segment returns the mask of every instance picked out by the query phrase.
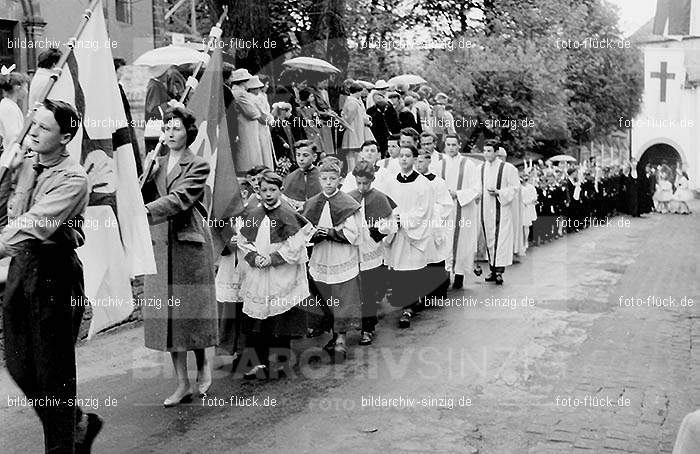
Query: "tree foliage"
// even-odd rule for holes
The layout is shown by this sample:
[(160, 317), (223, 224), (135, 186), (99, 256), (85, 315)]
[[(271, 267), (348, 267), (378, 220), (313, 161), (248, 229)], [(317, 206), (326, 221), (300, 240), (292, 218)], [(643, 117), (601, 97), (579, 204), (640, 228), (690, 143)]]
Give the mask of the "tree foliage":
[[(603, 137), (618, 127), (620, 117), (633, 118), (640, 109), (643, 78), (641, 53), (636, 48), (562, 48), (561, 42), (590, 40), (623, 39), (617, 25), (617, 12), (603, 0), (301, 0), (291, 2), (284, 0), (209, 0), (219, 7), (228, 3), (230, 19), (225, 28), (225, 36), (264, 39), (270, 37), (278, 43), (275, 49), (253, 49), (235, 54), (237, 63), (255, 72), (262, 69), (275, 77), (280, 73), (281, 63), (287, 56), (304, 55), (326, 59), (342, 70), (336, 81), (349, 77), (374, 81), (402, 73), (420, 73), (434, 89), (450, 95), (455, 118), (471, 121), (459, 131), (473, 144), (479, 136), (489, 135), (501, 139), (512, 152), (543, 151), (547, 154), (562, 152), (570, 147)], [(436, 41), (450, 39), (454, 49), (407, 48), (390, 44), (420, 40)], [(459, 49), (459, 44), (468, 42), (474, 47)]]

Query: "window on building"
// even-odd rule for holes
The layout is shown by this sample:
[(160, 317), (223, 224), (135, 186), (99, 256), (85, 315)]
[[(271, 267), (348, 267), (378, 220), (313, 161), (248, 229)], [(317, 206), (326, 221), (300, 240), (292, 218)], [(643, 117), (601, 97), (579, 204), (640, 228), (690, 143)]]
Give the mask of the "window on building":
[(5, 20), (0, 20), (0, 66), (4, 65), (8, 67), (12, 65), (15, 61), (17, 47), (13, 42), (15, 37), (14, 33), (16, 22)]
[(133, 23), (132, 14), (132, 0), (116, 0), (116, 17), (117, 21), (125, 23), (131, 24)]

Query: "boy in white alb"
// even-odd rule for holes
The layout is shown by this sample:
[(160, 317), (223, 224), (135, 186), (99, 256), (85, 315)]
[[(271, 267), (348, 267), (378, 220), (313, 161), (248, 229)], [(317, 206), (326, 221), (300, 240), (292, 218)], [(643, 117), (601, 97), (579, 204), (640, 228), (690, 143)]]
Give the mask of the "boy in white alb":
[(390, 246), (386, 255), (388, 267), (393, 270), (392, 287), (393, 291), (390, 303), (395, 307), (404, 309), (398, 325), (403, 328), (409, 327), (413, 316), (426, 292), (423, 280), (425, 269), (428, 263), (426, 253), (430, 239), (431, 191), (429, 180), (414, 170), (413, 165), (419, 151), (413, 146), (409, 145), (401, 148), (399, 156), (401, 171), (387, 186), (386, 194), (397, 204), (395, 211), (398, 224), (398, 233), (390, 240)]
[(453, 202), (446, 184), (444, 180), (429, 171), (431, 160), (430, 153), (426, 150), (421, 149), (414, 165), (415, 170), (428, 179), (430, 183), (431, 193), (431, 212), (430, 217), (431, 237), (426, 252), (427, 266), (424, 279), (428, 290), (425, 301), (425, 305), (429, 305), (439, 299), (445, 300), (449, 284), (449, 275), (446, 269), (446, 261), (450, 255), (450, 243), (447, 239), (453, 230), (449, 224), (450, 216), (452, 212)]

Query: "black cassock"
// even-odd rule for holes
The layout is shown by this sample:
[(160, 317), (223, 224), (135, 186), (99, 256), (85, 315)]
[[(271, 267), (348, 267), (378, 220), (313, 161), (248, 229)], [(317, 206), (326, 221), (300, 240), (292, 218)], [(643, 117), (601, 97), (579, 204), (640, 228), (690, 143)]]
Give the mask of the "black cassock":
[(638, 195), (639, 213), (641, 214), (653, 212), (653, 196), (655, 185), (655, 180), (652, 184), (651, 178), (656, 179), (652, 174), (650, 179), (645, 173), (640, 173), (638, 181)]
[(638, 185), (638, 181), (630, 175), (620, 175), (621, 184), (622, 198), (623, 203), (622, 210), (625, 213), (635, 217), (639, 216), (640, 212), (639, 208)]

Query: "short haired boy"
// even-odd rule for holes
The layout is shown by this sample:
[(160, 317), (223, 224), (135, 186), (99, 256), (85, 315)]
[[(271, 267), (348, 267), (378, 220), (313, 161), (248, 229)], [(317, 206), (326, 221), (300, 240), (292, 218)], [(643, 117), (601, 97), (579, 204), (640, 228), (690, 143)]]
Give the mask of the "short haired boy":
[(332, 321), (333, 337), (325, 349), (333, 354), (335, 361), (342, 362), (347, 355), (345, 336), (354, 318), (359, 319), (360, 312), (359, 267), (359, 254), (358, 245), (369, 236), (360, 211), (360, 204), (347, 194), (339, 190), (341, 171), (336, 159), (326, 158), (319, 168), (322, 192), (306, 201), (302, 214), (312, 223), (316, 230), (311, 240), (314, 245), (309, 264), (309, 271), (318, 291), (329, 310)]
[(300, 141), (295, 145), (296, 151), (296, 157), (298, 168), (286, 176), (284, 183), (284, 194), (292, 206), (299, 211), (302, 209), (305, 202), (322, 191), (320, 181), (320, 174), (317, 167), (314, 164), (317, 158), (317, 151), (316, 146), (309, 141)]
[(359, 163), (353, 170), (352, 176), (356, 181), (356, 188), (348, 194), (360, 203), (365, 223), (369, 230), (370, 238), (366, 241), (359, 245), (360, 259), (360, 284), (362, 296), (362, 331), (360, 345), (371, 345), (377, 320), (378, 303), (386, 293), (388, 273), (384, 261), (384, 248), (383, 239), (388, 235), (396, 233), (398, 227), (392, 213), (396, 205), (389, 197), (379, 190), (373, 187), (375, 176), (375, 168), (368, 162), (364, 161)]

